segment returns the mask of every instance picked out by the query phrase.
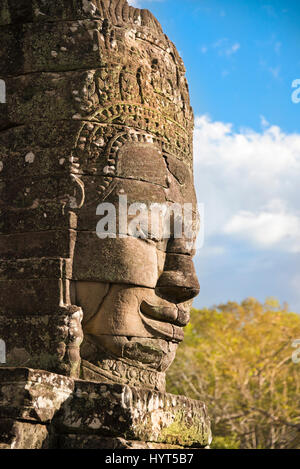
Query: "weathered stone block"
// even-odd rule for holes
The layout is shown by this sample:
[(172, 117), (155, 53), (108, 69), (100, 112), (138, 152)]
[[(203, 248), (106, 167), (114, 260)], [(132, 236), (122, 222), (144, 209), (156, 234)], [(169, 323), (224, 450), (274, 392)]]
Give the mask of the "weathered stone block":
[(13, 208), (5, 210), (0, 210), (0, 234), (11, 235), (15, 233), (24, 233), (56, 230), (61, 232), (77, 228), (77, 217), (75, 213), (71, 211), (65, 206), (66, 202), (61, 202), (61, 203), (49, 201), (41, 201), (33, 203), (35, 208)]
[(33, 370), (26, 368), (0, 368), (0, 418), (21, 419), (38, 423), (49, 423), (61, 406), (72, 394), (74, 387), (74, 381), (70, 378), (45, 371)]
[[(40, 278), (36, 279), (27, 278), (16, 280), (0, 280), (0, 308), (1, 314), (6, 314), (7, 316), (31, 314), (36, 311), (36, 314), (48, 314), (63, 305), (71, 305), (70, 294), (70, 281), (65, 279)], [(21, 295), (18, 293), (22, 291)]]
[(79, 351), (83, 336), (81, 327), (82, 311), (79, 307), (69, 306), (65, 308), (61, 307), (51, 314), (46, 315), (38, 309), (33, 315), (14, 315), (11, 317), (0, 315), (0, 336), (6, 345), (6, 362), (5, 366), (28, 366), (34, 368), (47, 370), (69, 376), (78, 377), (80, 369), (80, 355)]
[(30, 233), (19, 233), (4, 235), (0, 235), (0, 258), (9, 260), (42, 257), (55, 258), (59, 257), (64, 258), (71, 258), (73, 253), (76, 236), (76, 233), (72, 230), (67, 231), (49, 231)]
[(15, 450), (20, 449), (49, 449), (49, 445), (48, 430), (46, 425), (34, 424), (27, 422), (23, 422), (12, 419), (0, 418), (0, 450), (7, 449), (11, 449)]
[[(169, 171), (171, 155), (167, 158), (162, 155), (161, 141), (157, 140), (155, 144), (144, 143), (154, 138), (146, 133), (130, 134), (125, 125), (110, 125), (93, 122), (78, 121), (74, 119), (70, 121), (45, 121), (14, 127), (0, 132), (0, 178), (12, 180), (23, 176), (34, 178), (49, 175), (67, 175), (68, 173), (117, 177), (140, 181), (144, 181), (167, 188), (169, 187), (168, 175), (175, 175), (183, 186), (184, 184), (183, 175), (191, 170), (186, 164), (182, 163), (180, 169)], [(143, 143), (137, 143), (134, 149), (127, 145), (134, 139), (141, 139)], [(112, 147), (108, 144), (114, 136), (116, 140)], [(125, 142), (124, 150), (119, 148), (120, 142)], [(178, 159), (177, 166), (181, 164)]]
[(76, 380), (44, 371), (25, 368), (0, 368), (0, 447), (26, 449), (47, 448), (70, 449), (166, 449), (205, 448), (211, 443), (210, 422), (203, 403), (183, 397), (115, 384), (105, 384)]
[(0, 198), (7, 207), (23, 209), (21, 208), (31, 208), (39, 204), (40, 201), (53, 201), (53, 205), (55, 203), (58, 196), (59, 190), (60, 178), (50, 177), (46, 178), (42, 178), (35, 180), (25, 177), (27, 178), (16, 178), (10, 181), (6, 180), (0, 182)]
[(1, 49), (0, 54), (0, 75), (6, 76), (11, 75), (21, 75), (25, 73), (38, 72), (51, 72), (93, 68), (102, 66), (100, 46), (104, 42), (99, 40), (102, 28), (102, 21), (74, 21), (72, 22), (42, 23), (34, 23), (19, 25), (7, 26), (0, 28), (0, 41), (7, 46)]
[(24, 176), (35, 178), (54, 174), (56, 175), (70, 173), (72, 166), (72, 151), (76, 144), (77, 136), (83, 125), (81, 122), (73, 120), (47, 123), (47, 121), (11, 128), (0, 133), (0, 178), (12, 180)]
[(86, 19), (84, 18), (96, 19), (111, 18), (117, 25), (132, 23), (136, 26), (150, 27), (155, 31), (161, 33), (161, 26), (151, 13), (147, 10), (138, 10), (128, 5), (126, 1), (122, 0), (116, 4), (112, 3), (110, 6), (107, 2), (96, 0), (72, 0), (72, 3), (68, 0), (51, 0), (51, 2), (44, 0), (3, 0), (1, 4), (0, 13), (0, 25), (20, 23), (37, 22), (51, 22), (59, 20)]
[(63, 435), (58, 437), (58, 445), (59, 449), (92, 449), (115, 450), (120, 450), (124, 449), (129, 450), (171, 450), (183, 450), (184, 447), (177, 445), (173, 445), (158, 443), (135, 441), (126, 440), (123, 438), (110, 438), (100, 437), (96, 435), (75, 435), (70, 434), (68, 435)]
[(57, 259), (35, 258), (31, 259), (19, 259), (14, 261), (8, 260), (0, 260), (0, 280), (14, 280), (37, 279), (45, 279), (49, 278), (56, 279), (72, 279), (72, 266), (71, 259), (63, 259), (61, 258)]
[(0, 15), (0, 24), (22, 23), (35, 22), (51, 22), (59, 20), (81, 19), (88, 18), (94, 18), (101, 17), (102, 13), (98, 8), (99, 2), (96, 0), (74, 0), (71, 2), (68, 0), (51, 0), (51, 2), (44, 0), (4, 0), (1, 2)]
[[(68, 174), (63, 174), (55, 175), (55, 174), (50, 177), (42, 177), (38, 179), (33, 179), (30, 177), (23, 177), (10, 180), (0, 180), (0, 198), (7, 208), (18, 210), (24, 209), (33, 209), (46, 206), (51, 206), (55, 209), (61, 207), (62, 215), (69, 210), (78, 208), (83, 205), (85, 198), (85, 188), (83, 182), (75, 176)], [(99, 187), (103, 182), (103, 178), (98, 181)]]
[(93, 88), (94, 84), (94, 75), (95, 71), (77, 71), (79, 72), (42, 73), (23, 75), (16, 77), (8, 78), (4, 78), (6, 85), (6, 104), (3, 109), (0, 106), (0, 125), (5, 127), (13, 125), (20, 125), (25, 124), (30, 120), (31, 122), (42, 121), (55, 121), (67, 119), (79, 120), (89, 116), (92, 112), (96, 111), (99, 100)]
[(120, 385), (98, 384), (90, 382), (76, 381), (72, 400), (67, 401), (56, 416), (56, 424), (59, 432), (72, 434), (94, 435), (146, 442), (157, 443), (187, 447), (207, 447), (211, 441), (210, 424), (204, 403), (183, 397)]

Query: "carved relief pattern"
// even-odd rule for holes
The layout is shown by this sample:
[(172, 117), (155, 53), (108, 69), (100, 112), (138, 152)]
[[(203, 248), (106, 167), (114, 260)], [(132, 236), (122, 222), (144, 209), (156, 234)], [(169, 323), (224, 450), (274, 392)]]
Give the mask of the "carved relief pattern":
[[(80, 103), (80, 111), (84, 110), (85, 118), (80, 113), (78, 118), (90, 122), (84, 125), (77, 141), (75, 153), (83, 147), (85, 137), (87, 139), (91, 158), (94, 165), (97, 145), (99, 158), (110, 158), (105, 150), (109, 140), (108, 135), (114, 136), (121, 128), (103, 130), (96, 123), (106, 124), (108, 126), (120, 126), (129, 127), (152, 135), (153, 141), (157, 141), (162, 151), (169, 153), (184, 161), (191, 167), (192, 156), (193, 113), (190, 106), (188, 86), (186, 81), (184, 65), (175, 47), (163, 33), (159, 24), (149, 12), (141, 11), (128, 6), (125, 1), (113, 2), (104, 2), (96, 1), (94, 17), (101, 16), (106, 19), (97, 22), (97, 37), (102, 66), (89, 74), (90, 82), (85, 92), (84, 103)], [(88, 168), (84, 165), (84, 171), (93, 172), (93, 167)], [(128, 132), (124, 139), (130, 138)], [(80, 163), (84, 162), (79, 157)]]
[(162, 373), (154, 371), (150, 371), (134, 365), (131, 363), (123, 362), (122, 360), (106, 359), (99, 362), (96, 366), (87, 361), (83, 360), (83, 373), (91, 379), (93, 377), (99, 379), (100, 375), (103, 382), (103, 380), (115, 381), (116, 379), (124, 384), (128, 384), (132, 386), (144, 386), (148, 388), (164, 391), (165, 387), (165, 373)]

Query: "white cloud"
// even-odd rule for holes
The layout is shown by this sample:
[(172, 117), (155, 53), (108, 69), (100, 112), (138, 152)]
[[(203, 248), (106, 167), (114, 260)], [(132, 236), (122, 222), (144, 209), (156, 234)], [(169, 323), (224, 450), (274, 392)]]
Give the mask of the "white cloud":
[(231, 44), (227, 38), (222, 38), (215, 42), (211, 45), (212, 48), (217, 50), (219, 55), (222, 56), (230, 56), (236, 53), (240, 48), (240, 43), (236, 42), (235, 42)]
[(274, 78), (279, 78), (280, 70), (280, 66), (276, 66), (278, 67), (269, 67), (269, 69), (268, 69), (271, 74), (272, 74)]
[(221, 75), (223, 78), (229, 75), (231, 73), (227, 70), (222, 70)]
[(142, 8), (147, 7), (144, 4), (156, 2), (162, 2), (165, 0), (127, 0), (129, 5), (133, 6), (137, 8)]
[[(260, 59), (259, 64), (262, 68), (263, 69), (273, 76), (274, 79), (280, 79), (280, 77), (281, 67), (277, 65), (278, 66), (270, 66), (265, 59)], [(267, 43), (270, 44), (270, 43), (271, 42)]]
[(226, 253), (226, 250), (224, 246), (216, 245), (207, 245), (204, 247), (206, 248), (201, 251), (201, 258), (207, 257), (210, 258), (220, 256)]
[(212, 121), (207, 115), (196, 118), (195, 141), (195, 178), (199, 202), (205, 202), (206, 222), (205, 231), (207, 237), (221, 234), (248, 242), (261, 249), (276, 249), (286, 252), (300, 252), (300, 213), (299, 209), (300, 189), (299, 181), (300, 169), (300, 134), (286, 134), (277, 126), (272, 126), (262, 117), (262, 131), (258, 132), (250, 129), (235, 131), (232, 124)]
[(132, 6), (137, 8), (141, 7), (140, 0), (128, 0), (128, 4)]
[(230, 43), (230, 41), (226, 38), (222, 38), (209, 45), (202, 45), (200, 49), (200, 50), (202, 54), (206, 54), (209, 50), (215, 50), (219, 56), (224, 57), (229, 57), (237, 53), (241, 46), (239, 42)]
[(266, 128), (270, 126), (270, 124), (265, 117), (266, 116), (261, 115), (260, 117), (261, 121), (261, 124), (263, 128)]
[(275, 44), (274, 49), (276, 54), (280, 54), (282, 46), (282, 43), (279, 41), (278, 40)]
[(260, 246), (268, 248), (279, 245), (285, 250), (292, 252), (300, 252), (300, 217), (292, 213), (288, 213), (280, 201), (276, 208), (273, 200), (265, 209), (256, 212), (244, 211), (240, 211), (230, 219), (224, 228), (224, 233), (231, 235), (235, 235)]
[(231, 55), (237, 52), (240, 48), (240, 44), (238, 43), (234, 43), (233, 45), (226, 49), (225, 54), (227, 55)]

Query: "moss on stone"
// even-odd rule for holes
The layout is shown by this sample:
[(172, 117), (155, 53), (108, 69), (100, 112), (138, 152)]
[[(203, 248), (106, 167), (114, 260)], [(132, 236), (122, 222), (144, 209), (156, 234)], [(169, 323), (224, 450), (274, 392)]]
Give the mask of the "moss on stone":
[(3, 0), (3, 4), (1, 8), (1, 12), (0, 23), (3, 24), (9, 24), (11, 20), (10, 12), (9, 11), (8, 2), (7, 0)]
[(175, 416), (173, 423), (162, 430), (158, 441), (162, 443), (173, 445), (187, 446), (202, 447), (208, 446), (210, 443), (210, 433), (209, 429), (205, 428), (204, 422), (199, 419), (199, 422), (194, 418), (192, 424), (188, 424), (185, 420), (183, 414), (179, 411)]

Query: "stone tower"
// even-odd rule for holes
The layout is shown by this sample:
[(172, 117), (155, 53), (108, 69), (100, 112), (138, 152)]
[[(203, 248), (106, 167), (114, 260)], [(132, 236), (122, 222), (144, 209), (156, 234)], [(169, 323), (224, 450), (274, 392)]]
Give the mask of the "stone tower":
[[(5, 0), (0, 5), (0, 31), (5, 47), (0, 50), (0, 76), (3, 94), (0, 107), (0, 339), (4, 341), (6, 358), (0, 369), (0, 430), (4, 447), (80, 447), (85, 448), (142, 447), (171, 445), (206, 447), (210, 442), (209, 420), (203, 403), (165, 394), (165, 372), (174, 359), (177, 347), (183, 338), (182, 328), (187, 324), (192, 300), (200, 291), (192, 260), (198, 220), (196, 198), (193, 183), (193, 117), (183, 63), (175, 47), (164, 34), (159, 23), (149, 11), (136, 9), (123, 0)], [(172, 230), (165, 237), (160, 225), (155, 231), (149, 227), (149, 214), (153, 205), (168, 208), (189, 205), (192, 230), (188, 240), (186, 231), (178, 238)], [(133, 219), (132, 206), (144, 207), (139, 219), (140, 236), (132, 232), (130, 223), (124, 224), (120, 212), (120, 199), (126, 206), (127, 222)], [(112, 207), (117, 218), (105, 233), (98, 229), (105, 207)], [(172, 220), (183, 217), (172, 212)], [(14, 388), (19, 389), (19, 398), (15, 398)], [(86, 398), (92, 403), (86, 411)], [(170, 430), (179, 426), (179, 434)]]

